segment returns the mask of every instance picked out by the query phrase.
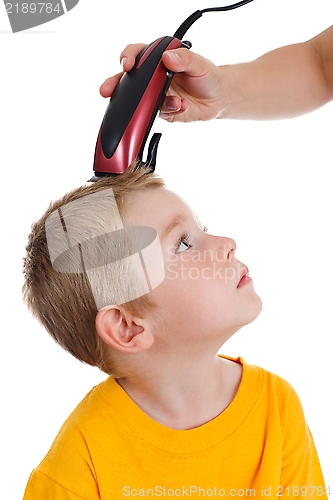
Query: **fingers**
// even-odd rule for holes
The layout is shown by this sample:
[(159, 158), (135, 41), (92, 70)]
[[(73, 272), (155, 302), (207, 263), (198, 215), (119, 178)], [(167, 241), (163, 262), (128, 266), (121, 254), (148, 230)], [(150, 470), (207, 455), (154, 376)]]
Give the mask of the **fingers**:
[(168, 118), (172, 113), (172, 115), (176, 114), (180, 114), (184, 112), (188, 109), (188, 104), (177, 96), (166, 96), (163, 103), (162, 107), (160, 111), (160, 117), (165, 119)]
[(106, 97), (110, 97), (118, 83), (123, 74), (122, 72), (114, 76), (107, 79), (101, 86), (99, 90), (101, 95), (106, 98)]
[[(179, 121), (178, 117), (187, 111), (189, 107), (188, 101), (183, 100), (176, 96), (166, 96), (162, 107), (160, 111), (159, 117), (170, 122)], [(183, 116), (180, 121), (184, 121)]]
[(127, 46), (121, 54), (120, 56), (120, 60), (123, 70), (127, 72), (131, 70), (134, 65), (135, 61), (135, 59), (140, 52), (148, 45), (146, 44), (139, 43), (137, 44), (131, 44)]
[[(146, 47), (146, 44), (139, 43), (137, 44), (131, 44), (126, 47), (123, 51), (120, 56), (120, 61), (124, 72), (128, 72), (134, 65), (135, 59), (138, 54)], [(100, 94), (104, 97), (110, 97), (118, 83), (123, 74), (122, 72), (109, 78), (101, 85), (100, 90)]]
[(180, 98), (176, 96), (166, 96), (163, 103), (163, 109), (167, 112), (175, 112), (180, 110), (182, 105), (182, 102)]
[[(165, 51), (162, 57), (162, 61), (167, 68), (179, 75), (170, 88), (170, 94), (165, 99), (160, 112), (160, 117), (168, 121), (182, 121), (199, 119), (196, 115), (192, 113), (182, 116), (190, 107), (189, 102), (193, 101), (193, 97), (207, 99), (206, 93), (210, 98), (210, 85), (207, 85), (212, 78), (206, 79), (208, 73), (213, 74), (215, 65), (207, 59), (184, 48)], [(136, 57), (147, 45), (139, 43), (126, 46), (120, 56), (120, 60), (124, 71), (127, 72), (131, 70), (134, 65)], [(120, 73), (108, 79), (101, 85), (100, 92), (103, 97), (110, 97), (118, 83), (123, 73)]]

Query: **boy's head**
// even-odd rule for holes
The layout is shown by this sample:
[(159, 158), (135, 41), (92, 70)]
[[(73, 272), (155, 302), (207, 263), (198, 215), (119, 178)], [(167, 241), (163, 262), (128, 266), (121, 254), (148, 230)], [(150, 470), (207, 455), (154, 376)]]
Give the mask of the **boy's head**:
[[(132, 165), (126, 173), (113, 178), (107, 177), (93, 184), (81, 187), (67, 194), (61, 199), (52, 203), (41, 219), (33, 224), (24, 261), (25, 283), (23, 289), (24, 297), (28, 306), (56, 341), (79, 360), (98, 367), (109, 373), (113, 373), (111, 357), (107, 345), (100, 339), (95, 326), (97, 312), (104, 306), (110, 304), (123, 304), (123, 309), (135, 316), (141, 316), (144, 310), (153, 309), (155, 305), (148, 295), (136, 292), (133, 288), (141, 286), (123, 276), (129, 268), (118, 259), (115, 266), (109, 265), (114, 253), (128, 250), (128, 241), (118, 237), (111, 245), (109, 236), (122, 234), (121, 228), (126, 216), (126, 201), (134, 191), (141, 191), (153, 190), (164, 185), (163, 180), (154, 175), (148, 175), (147, 170)], [(85, 261), (83, 267), (81, 257), (83, 253)], [(87, 255), (87, 241), (89, 246)]]
[[(107, 178), (73, 191), (51, 205), (40, 221), (33, 225), (24, 263), (25, 278), (24, 293), (27, 304), (58, 343), (81, 361), (100, 367), (104, 371), (117, 377), (124, 376), (129, 362), (135, 364), (139, 359), (140, 367), (147, 362), (147, 353), (156, 357), (170, 356), (174, 351), (188, 353), (190, 349), (202, 351), (203, 341), (208, 350), (216, 351), (237, 330), (254, 319), (260, 313), (261, 303), (251, 284), (241, 279), (248, 269), (234, 258), (235, 242), (231, 239), (209, 235), (201, 226), (193, 211), (180, 197), (166, 189), (162, 180), (143, 169), (136, 169), (134, 164), (125, 173), (114, 178)], [(123, 250), (131, 246), (131, 254), (145, 246), (151, 250), (139, 253), (141, 264), (134, 269), (129, 265)], [(140, 266), (149, 283), (155, 285), (148, 288), (141, 284), (146, 281), (138, 272)]]

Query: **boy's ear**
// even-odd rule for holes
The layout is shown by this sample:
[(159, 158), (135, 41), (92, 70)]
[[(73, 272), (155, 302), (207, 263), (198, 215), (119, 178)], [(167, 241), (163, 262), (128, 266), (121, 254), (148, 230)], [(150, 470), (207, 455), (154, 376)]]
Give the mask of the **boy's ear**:
[(131, 314), (127, 313), (118, 306), (111, 305), (102, 308), (98, 313), (96, 317), (96, 328), (98, 333), (102, 340), (112, 347), (120, 351), (133, 353), (142, 351), (147, 349), (153, 344), (154, 340), (149, 327), (148, 323), (140, 318), (134, 318)]

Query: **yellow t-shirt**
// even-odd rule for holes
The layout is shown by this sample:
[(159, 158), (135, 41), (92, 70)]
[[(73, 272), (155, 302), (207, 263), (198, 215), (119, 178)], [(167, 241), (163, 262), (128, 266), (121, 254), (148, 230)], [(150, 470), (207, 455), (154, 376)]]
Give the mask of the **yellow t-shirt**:
[(95, 387), (83, 400), (65, 422), (46, 457), (32, 473), (26, 488), (24, 500), (118, 500), (128, 497), (152, 498), (159, 497), (200, 498), (207, 497), (218, 498), (225, 497), (286, 498), (327, 499), (323, 478), (311, 434), (306, 424), (300, 402), (293, 388), (283, 379), (261, 368), (245, 363), (242, 358), (228, 358), (243, 365), (243, 376), (237, 393), (231, 404), (218, 416), (204, 425), (188, 430), (173, 430), (153, 420), (140, 409), (112, 377)]

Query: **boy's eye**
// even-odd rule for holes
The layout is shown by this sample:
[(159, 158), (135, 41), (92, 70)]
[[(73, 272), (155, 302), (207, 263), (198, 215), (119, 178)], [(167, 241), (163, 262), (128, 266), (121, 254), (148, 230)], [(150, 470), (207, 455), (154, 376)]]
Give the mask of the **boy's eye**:
[(187, 250), (193, 246), (188, 242), (189, 236), (186, 234), (184, 234), (180, 239), (176, 247), (176, 252), (179, 253), (183, 252), (183, 251)]

